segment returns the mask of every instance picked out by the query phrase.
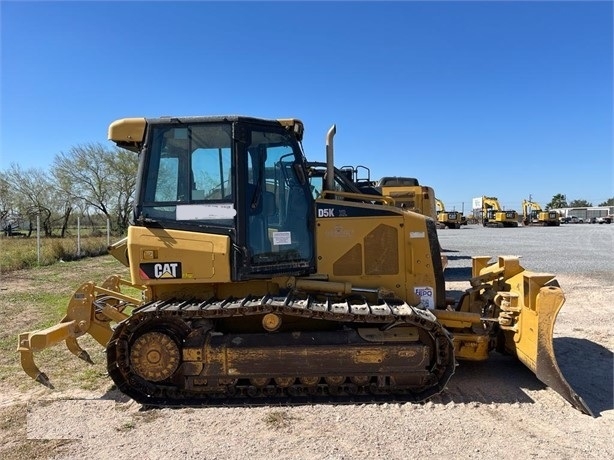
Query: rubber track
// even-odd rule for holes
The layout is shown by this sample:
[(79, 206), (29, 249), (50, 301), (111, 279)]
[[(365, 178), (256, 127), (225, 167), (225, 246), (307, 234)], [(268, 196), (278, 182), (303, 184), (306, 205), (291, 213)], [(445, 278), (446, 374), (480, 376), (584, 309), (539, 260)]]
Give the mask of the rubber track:
[[(299, 298), (291, 294), (285, 297), (266, 296), (200, 301), (195, 300), (183, 301), (174, 299), (147, 303), (135, 310), (129, 318), (118, 324), (107, 347), (107, 366), (109, 374), (120, 390), (138, 402), (148, 406), (245, 405), (324, 403), (328, 402), (341, 403), (392, 401), (422, 401), (441, 392), (454, 372), (455, 365), (454, 350), (451, 336), (428, 310), (413, 307), (405, 303), (384, 303), (376, 305), (364, 303), (323, 301), (314, 296)], [(148, 321), (154, 322), (180, 319), (185, 322), (198, 319), (214, 319), (273, 313), (342, 323), (347, 326), (358, 327), (370, 324), (415, 326), (427, 331), (436, 345), (433, 355), (436, 363), (430, 371), (433, 381), (424, 388), (408, 390), (377, 386), (377, 390), (366, 387), (357, 388), (353, 385), (343, 385), (332, 388), (321, 382), (315, 389), (296, 385), (286, 389), (271, 384), (262, 390), (249, 385), (229, 385), (225, 393), (201, 393), (174, 387), (168, 383), (157, 383), (146, 381), (134, 373), (129, 366), (129, 341), (133, 333)], [(372, 378), (382, 378), (376, 374)]]

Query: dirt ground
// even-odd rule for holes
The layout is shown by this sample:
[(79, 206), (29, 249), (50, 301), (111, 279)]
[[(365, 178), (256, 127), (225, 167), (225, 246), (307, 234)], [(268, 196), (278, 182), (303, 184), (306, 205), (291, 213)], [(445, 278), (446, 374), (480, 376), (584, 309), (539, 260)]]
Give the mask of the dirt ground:
[[(312, 405), (285, 407), (248, 407), (145, 409), (113, 389), (110, 382), (102, 389), (86, 390), (69, 387), (52, 391), (26, 379), (16, 387), (10, 378), (0, 381), (0, 456), (5, 459), (48, 458), (139, 459), (338, 459), (477, 458), (522, 459), (528, 458), (567, 459), (614, 459), (613, 342), (612, 325), (614, 289), (588, 277), (558, 276), (568, 298), (555, 327), (555, 348), (559, 364), (568, 381), (592, 409), (596, 417), (585, 416), (540, 381), (524, 366), (511, 358), (495, 354), (487, 363), (461, 363), (444, 392), (423, 404)], [(27, 285), (21, 278), (3, 277), (2, 289)], [(461, 289), (462, 285), (454, 282), (449, 289)]]

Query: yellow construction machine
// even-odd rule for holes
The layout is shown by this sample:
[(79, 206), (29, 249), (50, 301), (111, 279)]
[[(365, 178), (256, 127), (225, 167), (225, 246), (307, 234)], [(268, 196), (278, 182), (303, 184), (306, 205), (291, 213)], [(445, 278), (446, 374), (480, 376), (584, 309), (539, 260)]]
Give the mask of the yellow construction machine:
[(370, 169), (362, 165), (356, 166), (343, 166), (340, 171), (344, 175), (363, 193), (392, 197), (396, 206), (430, 217), (436, 221), (437, 215), (435, 196), (433, 188), (429, 186), (421, 185), (417, 178), (411, 177), (389, 176), (383, 177), (378, 181), (372, 181), (370, 177)]
[(499, 228), (506, 227), (518, 227), (518, 213), (514, 210), (503, 210), (500, 205), (497, 197), (482, 196), (482, 211), (483, 225), (489, 227), (495, 227)]
[[(87, 281), (71, 296), (66, 315), (55, 327), (19, 334), (18, 350), (25, 373), (50, 388), (50, 379), (35, 364), (34, 353), (63, 341), (75, 356), (91, 361), (76, 339), (88, 333), (106, 348), (107, 371), (121, 392), (146, 405), (284, 404), (329, 401), (422, 401), (444, 390), (459, 360), (483, 361), (493, 349), (514, 354), (542, 380), (584, 413), (590, 411), (561, 375), (553, 351), (552, 336), (555, 319), (565, 297), (553, 275), (526, 271), (515, 257), (474, 257), (470, 287), (458, 301), (448, 299), (434, 220), (396, 206), (393, 198), (343, 191), (334, 185), (333, 140), (335, 126), (328, 131), (325, 189), (314, 199), (302, 147), (303, 125), (297, 118), (272, 120), (238, 116), (130, 118), (112, 122), (107, 133), (117, 145), (139, 154), (140, 161), (133, 219), (127, 237), (110, 246), (110, 253), (129, 268), (130, 280), (111, 275), (101, 286)], [(138, 289), (139, 295), (128, 295), (125, 288)]]
[(530, 200), (523, 200), (522, 204), (523, 216), (523, 224), (526, 226), (560, 226), (560, 215), (558, 211), (552, 210), (543, 210), (538, 203)]
[(455, 229), (459, 229), (463, 223), (463, 213), (456, 211), (446, 211), (444, 203), (439, 199), (436, 198), (437, 217), (437, 221), (442, 227), (446, 228)]
[[(345, 197), (341, 199), (374, 203), (382, 201), (383, 193), (392, 193), (394, 197), (388, 195), (389, 200), (383, 202), (430, 217), (432, 217), (432, 199), (434, 195), (432, 187), (420, 186), (416, 178), (402, 177), (385, 177), (378, 181), (371, 181), (367, 171), (367, 178), (361, 178), (356, 174), (361, 167), (368, 171), (367, 167), (361, 165), (357, 167), (344, 166), (340, 169), (334, 168), (334, 175), (333, 188), (328, 190), (329, 196), (335, 190), (353, 193), (354, 198)], [(307, 162), (308, 174), (311, 187), (315, 198), (319, 197), (321, 193), (325, 188), (325, 182), (327, 174), (327, 167), (325, 162)], [(456, 219), (455, 215), (460, 215), (458, 226), (467, 224), (461, 213), (452, 212), (452, 219)], [(447, 257), (443, 256), (442, 261), (444, 270), (448, 263)], [(381, 198), (369, 201), (371, 194)], [(437, 228), (444, 228), (440, 221), (436, 221)], [(394, 181), (393, 190), (390, 189), (392, 179)], [(380, 184), (389, 184), (383, 188)]]
[(375, 189), (379, 191), (383, 196), (387, 196), (393, 198), (397, 206), (432, 218), (437, 221), (437, 216), (435, 200), (435, 194), (433, 188), (429, 186), (421, 185), (416, 178), (391, 176), (381, 178), (375, 185)]

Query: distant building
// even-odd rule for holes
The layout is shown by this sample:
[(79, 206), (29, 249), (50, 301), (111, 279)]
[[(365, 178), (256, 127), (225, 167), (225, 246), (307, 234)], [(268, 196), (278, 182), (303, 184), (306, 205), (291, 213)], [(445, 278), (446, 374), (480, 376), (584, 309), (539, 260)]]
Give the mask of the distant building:
[(614, 215), (614, 206), (599, 206), (595, 207), (573, 207), (553, 209), (560, 213), (561, 217), (570, 217), (574, 216), (580, 218), (581, 218), (585, 221), (594, 217), (604, 217), (610, 215)]

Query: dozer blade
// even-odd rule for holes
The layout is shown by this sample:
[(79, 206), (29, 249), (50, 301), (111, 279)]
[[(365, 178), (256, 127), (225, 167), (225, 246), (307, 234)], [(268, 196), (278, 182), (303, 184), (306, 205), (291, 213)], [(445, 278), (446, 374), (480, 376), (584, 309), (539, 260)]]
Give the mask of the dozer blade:
[(511, 279), (512, 290), (508, 292), (500, 292), (495, 299), (501, 310), (499, 322), (505, 336), (504, 344), (505, 350), (515, 355), (530, 369), (534, 372), (538, 379), (558, 393), (580, 411), (588, 415), (595, 416), (583, 400), (571, 387), (563, 376), (557, 362), (554, 350), (553, 341), (554, 325), (558, 314), (565, 301), (564, 295), (558, 284), (552, 275), (527, 272), (522, 272), (522, 278), (515, 287), (515, 282)]
[(22, 333), (18, 335), (18, 346), (17, 350), (20, 354), (21, 365), (26, 374), (36, 381), (49, 388), (54, 388), (46, 374), (39, 369), (34, 360), (34, 353), (58, 344), (64, 342), (71, 353), (89, 364), (93, 363), (88, 353), (80, 347), (76, 339), (88, 332), (101, 345), (106, 346), (112, 334), (111, 321), (119, 322), (128, 317), (123, 311), (127, 304), (139, 305), (140, 300), (125, 295), (120, 292), (120, 284), (129, 284), (124, 282), (117, 276), (110, 276), (102, 286), (97, 286), (93, 283), (84, 283), (73, 295), (68, 306), (66, 316), (57, 324), (42, 330)]

